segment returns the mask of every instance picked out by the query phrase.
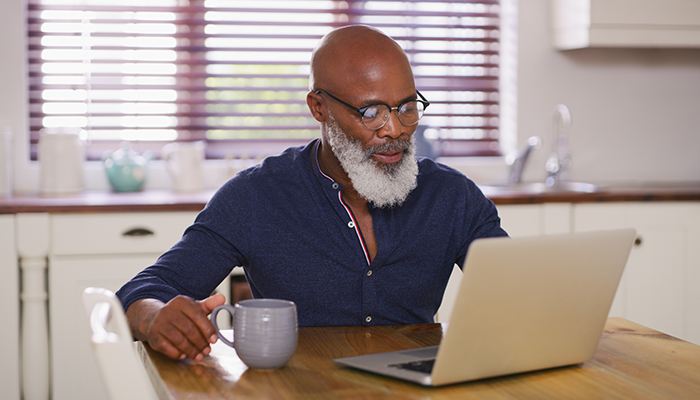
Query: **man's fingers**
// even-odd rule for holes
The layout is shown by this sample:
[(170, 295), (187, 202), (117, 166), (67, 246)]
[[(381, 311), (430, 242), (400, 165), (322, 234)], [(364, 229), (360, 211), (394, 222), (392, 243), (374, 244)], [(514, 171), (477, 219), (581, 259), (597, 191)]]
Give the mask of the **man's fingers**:
[(158, 336), (149, 339), (149, 345), (155, 350), (162, 353), (168, 357), (172, 359), (181, 359), (186, 356), (178, 347), (169, 341), (165, 336), (161, 335), (156, 335)]
[(209, 349), (209, 338), (212, 333), (204, 329), (206, 324), (211, 325), (210, 331), (215, 332), (213, 326), (206, 316), (195, 307), (184, 309), (183, 314), (187, 317), (177, 319), (173, 321), (173, 326), (180, 332), (181, 338), (175, 332), (172, 336), (178, 338), (176, 345), (189, 357), (193, 359), (199, 354)]

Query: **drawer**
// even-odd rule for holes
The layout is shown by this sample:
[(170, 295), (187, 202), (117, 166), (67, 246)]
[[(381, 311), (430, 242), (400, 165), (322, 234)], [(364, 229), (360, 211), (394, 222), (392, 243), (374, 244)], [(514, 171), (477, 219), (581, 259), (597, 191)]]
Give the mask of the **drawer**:
[(198, 213), (192, 212), (158, 212), (154, 213), (115, 213), (93, 214), (56, 214), (51, 216), (52, 255), (120, 254), (155, 253), (161, 253), (167, 250), (178, 241), (186, 229), (194, 220)]

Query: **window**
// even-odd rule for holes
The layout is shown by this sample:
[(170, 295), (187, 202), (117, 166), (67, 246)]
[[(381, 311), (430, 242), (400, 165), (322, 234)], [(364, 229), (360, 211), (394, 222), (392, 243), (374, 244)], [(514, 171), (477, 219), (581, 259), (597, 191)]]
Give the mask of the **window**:
[(432, 103), (421, 123), (432, 128), (425, 136), (441, 143), (444, 155), (498, 155), (499, 123), (498, 71), (499, 58), (499, 0), (341, 1), (136, 0), (117, 2), (109, 0), (28, 0), (30, 87), (30, 138), (33, 155), (42, 128), (69, 127), (84, 129), (88, 139), (88, 157), (95, 160), (106, 150), (115, 150), (121, 141), (133, 141), (138, 150), (159, 150), (166, 142), (202, 140), (208, 141), (208, 158), (257, 157), (276, 152), (290, 145), (302, 144), (319, 135), (318, 125), (306, 108), (310, 52), (321, 37), (334, 28), (351, 24), (373, 25), (396, 39), (406, 51), (413, 65), (417, 87)]

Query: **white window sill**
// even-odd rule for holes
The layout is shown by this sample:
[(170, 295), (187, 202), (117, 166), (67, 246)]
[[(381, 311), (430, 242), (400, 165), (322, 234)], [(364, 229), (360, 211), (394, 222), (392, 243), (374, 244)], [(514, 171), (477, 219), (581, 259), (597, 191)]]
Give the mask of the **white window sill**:
[[(505, 181), (508, 175), (508, 167), (502, 157), (451, 157), (449, 158), (438, 158), (438, 162), (445, 164), (463, 173), (468, 177), (478, 183)], [(216, 189), (241, 170), (257, 164), (261, 160), (207, 160), (203, 166), (203, 175), (206, 189)], [(110, 188), (102, 162), (84, 162), (83, 175), (83, 185), (85, 190), (109, 190)], [(144, 189), (160, 190), (172, 188), (172, 180), (162, 161), (151, 161), (148, 166), (148, 175)], [(23, 188), (15, 187), (16, 192), (39, 192), (39, 162), (31, 162), (25, 173), (33, 176), (24, 183), (33, 182), (32, 186)]]

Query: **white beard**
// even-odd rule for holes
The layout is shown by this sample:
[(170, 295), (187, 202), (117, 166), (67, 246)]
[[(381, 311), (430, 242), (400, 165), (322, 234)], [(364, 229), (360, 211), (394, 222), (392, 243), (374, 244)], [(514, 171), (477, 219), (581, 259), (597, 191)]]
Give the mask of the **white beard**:
[[(387, 144), (374, 147), (364, 148), (358, 140), (351, 137), (341, 130), (333, 117), (329, 115), (328, 128), (329, 143), (332, 151), (349, 177), (355, 190), (363, 198), (379, 208), (389, 208), (402, 205), (410, 193), (417, 185), (418, 165), (415, 156), (415, 141), (413, 136), (408, 140), (393, 140)], [(373, 159), (372, 154), (381, 151), (395, 150), (403, 149), (404, 153), (400, 161), (392, 164), (380, 163)]]

